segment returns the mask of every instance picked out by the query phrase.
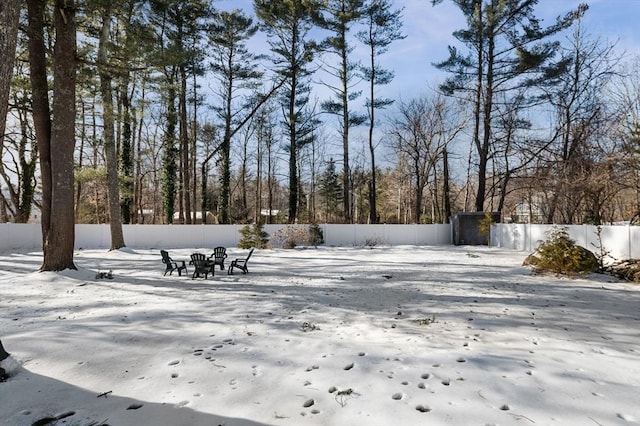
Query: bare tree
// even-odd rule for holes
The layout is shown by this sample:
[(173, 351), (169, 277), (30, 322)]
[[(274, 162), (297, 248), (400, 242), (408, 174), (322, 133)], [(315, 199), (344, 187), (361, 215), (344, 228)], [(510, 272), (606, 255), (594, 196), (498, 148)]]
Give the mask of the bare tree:
[(393, 146), (398, 156), (406, 159), (414, 189), (413, 214), (413, 219), (416, 223), (420, 223), (422, 214), (424, 192), (430, 181), (434, 176), (436, 166), (446, 146), (445, 140), (441, 137), (443, 133), (442, 111), (445, 106), (443, 96), (437, 96), (431, 97), (423, 96), (418, 98), (400, 102), (398, 109), (398, 117), (392, 122)]
[(546, 214), (548, 222), (574, 223), (583, 219), (577, 216), (581, 208), (592, 209), (591, 215), (599, 216), (599, 212), (593, 211), (595, 206), (585, 207), (588, 186), (593, 184), (589, 176), (598, 161), (602, 160), (606, 150), (597, 150), (597, 142), (601, 139), (603, 126), (610, 122), (613, 113), (603, 97), (605, 87), (615, 73), (615, 66), (620, 60), (614, 54), (612, 44), (588, 38), (579, 20), (567, 46), (563, 48), (563, 60), (555, 67), (548, 70), (546, 98), (555, 110), (556, 118), (552, 149), (540, 177), (547, 183), (548, 200)]

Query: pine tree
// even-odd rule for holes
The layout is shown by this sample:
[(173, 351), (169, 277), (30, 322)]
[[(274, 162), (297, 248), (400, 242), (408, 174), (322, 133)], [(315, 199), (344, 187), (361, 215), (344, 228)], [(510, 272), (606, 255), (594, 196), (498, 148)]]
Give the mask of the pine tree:
[[(549, 27), (542, 28), (533, 11), (539, 0), (451, 0), (463, 13), (467, 22), (467, 28), (455, 31), (453, 35), (470, 50), (468, 54), (463, 54), (450, 45), (448, 59), (435, 65), (452, 75), (439, 87), (446, 95), (465, 91), (472, 99), (474, 120), (472, 142), (476, 152), (478, 163), (475, 210), (484, 211), (487, 186), (487, 173), (493, 151), (492, 129), (496, 119), (496, 94), (506, 92), (514, 88), (522, 87), (536, 81), (536, 73), (540, 72), (543, 65), (554, 57), (559, 44), (549, 38), (565, 29), (587, 9), (584, 4)], [(434, 5), (445, 0), (431, 0)]]
[(349, 103), (359, 97), (362, 92), (353, 90), (354, 81), (359, 64), (350, 60), (349, 55), (353, 50), (353, 46), (349, 42), (349, 33), (352, 25), (358, 23), (364, 12), (364, 0), (329, 0), (324, 7), (325, 15), (321, 23), (321, 26), (333, 34), (322, 42), (323, 51), (331, 53), (339, 58), (337, 65), (332, 65), (328, 62), (324, 63), (325, 70), (331, 75), (338, 78), (339, 82), (337, 86), (326, 84), (335, 97), (322, 103), (321, 107), (326, 112), (340, 117), (339, 132), (342, 140), (343, 154), (343, 207), (346, 223), (352, 223), (352, 215), (351, 194), (352, 190), (349, 149), (350, 148), (349, 135), (349, 127), (361, 125), (366, 119), (365, 115), (352, 112)]
[(371, 179), (369, 185), (369, 217), (370, 223), (378, 223), (377, 202), (377, 173), (375, 155), (374, 130), (376, 122), (376, 110), (385, 108), (393, 103), (393, 99), (376, 97), (376, 86), (389, 84), (394, 76), (393, 71), (382, 68), (378, 62), (379, 56), (386, 53), (391, 43), (406, 37), (401, 32), (402, 24), (401, 17), (402, 9), (390, 10), (393, 3), (389, 0), (371, 0), (367, 7), (364, 15), (365, 23), (365, 29), (357, 33), (358, 38), (369, 50), (369, 62), (367, 66), (361, 66), (361, 72), (363, 79), (369, 83), (369, 89), (366, 103), (369, 127), (368, 136), (368, 143), (371, 160)]
[(258, 28), (251, 19), (239, 10), (235, 10), (231, 12), (222, 11), (215, 14), (211, 25), (209, 38), (213, 47), (212, 70), (216, 75), (220, 84), (217, 92), (222, 104), (215, 108), (219, 117), (223, 123), (223, 135), (220, 148), (221, 186), (220, 223), (230, 223), (230, 196), (231, 168), (230, 157), (232, 136), (238, 131), (237, 126), (245, 120), (246, 110), (250, 109), (255, 99), (247, 99), (238, 105), (236, 101), (241, 91), (248, 90), (254, 93), (258, 87), (258, 79), (264, 74), (257, 70), (257, 64), (258, 56), (249, 52), (245, 43), (257, 32)]
[(298, 216), (299, 190), (298, 155), (299, 150), (313, 139), (313, 130), (317, 124), (308, 107), (310, 88), (308, 81), (311, 71), (309, 67), (317, 51), (317, 44), (308, 39), (310, 31), (320, 19), (319, 15), (321, 0), (254, 0), (254, 8), (263, 28), (270, 37), (269, 42), (276, 73), (283, 78), (284, 84), (281, 96), (285, 128), (287, 133), (289, 156), (289, 194), (288, 219), (290, 223), (295, 222)]

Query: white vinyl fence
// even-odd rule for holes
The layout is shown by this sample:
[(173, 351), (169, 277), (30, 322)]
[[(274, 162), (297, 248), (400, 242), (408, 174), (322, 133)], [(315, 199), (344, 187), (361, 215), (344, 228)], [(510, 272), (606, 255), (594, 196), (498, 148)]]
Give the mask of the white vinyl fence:
[[(395, 245), (446, 245), (452, 243), (451, 226), (438, 224), (422, 225), (361, 225), (321, 224), (326, 246)], [(126, 246), (134, 248), (211, 248), (217, 246), (233, 247), (237, 245), (241, 237), (239, 230), (245, 225), (122, 225)], [(42, 250), (41, 224), (19, 224), (7, 223), (0, 225), (0, 252), (15, 249)], [(110, 248), (110, 230), (108, 224), (93, 225), (87, 224), (76, 224), (75, 229), (75, 249)], [(264, 230), (271, 235), (289, 225), (265, 225)], [(309, 225), (296, 225), (305, 228)]]
[(575, 240), (576, 244), (586, 248), (599, 255), (601, 247), (611, 255), (615, 260), (634, 259), (640, 259), (640, 226), (623, 225), (601, 226), (600, 239), (598, 235), (598, 227), (593, 225), (548, 225), (526, 224), (493, 224), (491, 230), (491, 246), (530, 252), (534, 251), (540, 242), (546, 240), (549, 232), (553, 229), (561, 226), (566, 229), (571, 239)]

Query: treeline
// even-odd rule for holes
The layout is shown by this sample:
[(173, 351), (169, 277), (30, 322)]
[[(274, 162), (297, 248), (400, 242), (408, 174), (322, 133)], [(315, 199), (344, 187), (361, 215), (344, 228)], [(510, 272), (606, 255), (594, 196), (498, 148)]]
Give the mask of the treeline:
[[(452, 31), (458, 42), (447, 58), (433, 58), (447, 79), (436, 88), (402, 101), (379, 95), (395, 74), (379, 65), (392, 44), (404, 38), (402, 9), (389, 0), (253, 0), (253, 10), (220, 11), (212, 0), (94, 0), (58, 1), (30, 0), (10, 2), (19, 8), (15, 58), (9, 78), (6, 128), (2, 142), (0, 221), (25, 222), (37, 212), (48, 222), (60, 185), (72, 194), (59, 199), (72, 207), (67, 212), (76, 223), (111, 223), (113, 247), (123, 246), (120, 223), (230, 223), (267, 222), (409, 223), (444, 222), (458, 211), (501, 211), (506, 220), (566, 223), (599, 223), (630, 219), (640, 206), (640, 59), (623, 57), (612, 43), (589, 34), (581, 18), (590, 11), (583, 4), (544, 27), (535, 16), (536, 0), (452, 1), (465, 15), (467, 27)], [(424, 5), (424, 21), (440, 10), (443, 0)], [(73, 21), (74, 39), (62, 44), (63, 26)], [(255, 37), (267, 40), (267, 51), (251, 51)]]

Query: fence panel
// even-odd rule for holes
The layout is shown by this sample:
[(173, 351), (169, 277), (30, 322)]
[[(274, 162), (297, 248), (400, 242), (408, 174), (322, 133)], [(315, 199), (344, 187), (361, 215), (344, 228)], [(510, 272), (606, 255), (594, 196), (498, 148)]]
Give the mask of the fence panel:
[[(600, 236), (598, 236), (598, 227), (593, 225), (562, 225), (566, 228), (569, 235), (577, 244), (588, 249), (598, 255), (608, 252), (613, 259), (620, 260), (634, 258), (640, 258), (640, 227), (627, 225), (617, 226), (601, 226)], [(526, 251), (534, 251), (539, 242), (547, 239), (551, 231), (559, 225), (503, 224), (494, 224), (491, 230), (491, 242), (494, 246), (511, 249)]]
[[(356, 224), (321, 224), (326, 246), (354, 246), (371, 244), (380, 245), (384, 244), (395, 245), (442, 245), (451, 244), (451, 226), (439, 224), (420, 225), (414, 224), (407, 225), (383, 224), (372, 225)], [(135, 225), (122, 225), (125, 242), (128, 247), (157, 249), (164, 248), (212, 248), (216, 246), (236, 247), (241, 237), (239, 230), (245, 225)], [(0, 224), (0, 250), (25, 249), (42, 249), (41, 224)], [(110, 228), (108, 224), (77, 224), (75, 228), (75, 249), (83, 249), (110, 248)], [(272, 236), (280, 229), (291, 225), (265, 225), (264, 230)], [(305, 230), (309, 225), (294, 225)]]

